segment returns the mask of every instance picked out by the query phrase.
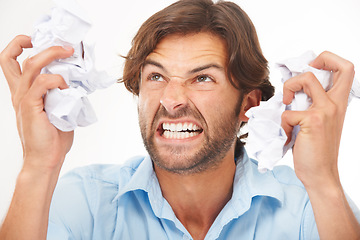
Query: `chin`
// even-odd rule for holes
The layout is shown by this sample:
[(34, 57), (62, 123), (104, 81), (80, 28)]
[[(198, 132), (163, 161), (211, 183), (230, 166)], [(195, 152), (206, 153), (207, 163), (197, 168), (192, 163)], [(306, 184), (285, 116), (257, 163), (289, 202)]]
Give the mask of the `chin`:
[(202, 172), (215, 167), (219, 164), (219, 160), (216, 158), (205, 158), (201, 151), (193, 154), (186, 154), (177, 152), (173, 150), (173, 151), (165, 153), (160, 154), (159, 152), (151, 154), (150, 155), (151, 158), (156, 167), (160, 168), (168, 172), (185, 175), (194, 174)]

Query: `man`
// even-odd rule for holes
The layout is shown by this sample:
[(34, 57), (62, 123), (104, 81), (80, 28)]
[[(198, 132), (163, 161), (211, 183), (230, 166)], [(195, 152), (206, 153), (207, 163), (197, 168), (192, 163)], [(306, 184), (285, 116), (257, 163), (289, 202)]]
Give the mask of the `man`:
[(236, 134), (246, 120), (245, 111), (272, 96), (273, 89), (268, 80), (267, 63), (261, 52), (254, 27), (244, 12), (237, 5), (226, 2), (214, 3), (206, 0), (193, 1), (185, 0), (176, 3), (154, 15), (144, 23), (135, 37), (126, 61), (123, 80), (127, 88), (140, 98), (138, 105), (140, 129), (149, 157), (132, 159), (123, 166), (109, 166), (97, 165), (74, 170), (57, 183), (63, 161), (72, 144), (73, 134), (59, 131), (50, 124), (43, 109), (43, 96), (49, 88), (67, 88), (61, 76), (39, 74), (42, 68), (56, 59), (70, 57), (74, 50), (54, 47), (26, 60), (21, 71), (16, 60), (24, 48), (32, 47), (29, 37), (17, 36), (1, 54), (0, 62), (9, 84), (17, 117), (18, 127), (24, 150), (24, 165), (19, 175), (13, 199), (7, 216), (0, 231), (0, 237), (6, 239), (51, 239), (309, 239), (320, 237), (326, 239), (360, 239), (360, 227), (350, 206), (341, 187), (337, 169), (337, 158), (341, 132), (354, 71), (351, 63), (329, 52), (324, 52), (310, 65), (334, 72), (334, 87), (326, 93), (312, 74), (303, 74), (288, 81), (284, 87), (284, 103), (289, 104), (295, 92), (303, 90), (312, 98), (313, 104), (307, 112), (284, 112), (282, 120), (284, 128), (289, 137), (293, 126), (301, 126), (294, 148), (295, 173), (284, 166), (262, 175), (256, 171), (256, 163), (248, 158)]

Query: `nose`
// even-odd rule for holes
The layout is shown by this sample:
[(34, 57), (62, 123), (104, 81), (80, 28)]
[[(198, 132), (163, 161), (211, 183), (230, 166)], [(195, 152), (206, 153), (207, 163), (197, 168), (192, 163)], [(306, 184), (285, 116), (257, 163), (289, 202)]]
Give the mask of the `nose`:
[(175, 112), (185, 106), (186, 106), (188, 100), (185, 87), (180, 83), (173, 81), (169, 81), (163, 91), (163, 93), (160, 100), (161, 105), (171, 114)]

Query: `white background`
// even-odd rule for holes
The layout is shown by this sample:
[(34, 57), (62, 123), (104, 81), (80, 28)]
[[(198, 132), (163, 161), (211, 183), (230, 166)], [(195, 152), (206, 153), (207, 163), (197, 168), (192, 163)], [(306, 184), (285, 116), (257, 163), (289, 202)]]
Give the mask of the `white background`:
[[(272, 67), (276, 61), (299, 55), (310, 49), (318, 53), (329, 50), (353, 62), (356, 68), (356, 73), (360, 73), (360, 0), (316, 0), (291, 1), (287, 0), (237, 0), (236, 2), (246, 11), (255, 24), (265, 57), (269, 60), (271, 69), (271, 80), (276, 87), (280, 80), (279, 72)], [(142, 144), (137, 122), (136, 99), (126, 91), (122, 84), (116, 84), (108, 89), (98, 91), (89, 96), (98, 117), (98, 123), (86, 128), (77, 129), (74, 143), (63, 167), (62, 173), (81, 165), (96, 163), (120, 163), (132, 156), (146, 153)], [(118, 78), (122, 75), (123, 60), (118, 55), (125, 55), (129, 49), (131, 40), (141, 23), (154, 13), (174, 1), (160, 1), (134, 0), (130, 1), (112, 0), (81, 0), (80, 2), (90, 15), (93, 21), (93, 28), (88, 37), (97, 43), (96, 51), (99, 67), (105, 69)], [(11, 105), (10, 95), (5, 78), (0, 72), (0, 220), (4, 217), (11, 199), (17, 175), (22, 165), (22, 151), (16, 128), (14, 112)], [(360, 99), (355, 99), (349, 107), (343, 132), (339, 160), (340, 175), (344, 189), (360, 207), (360, 178), (359, 143)], [(54, 5), (50, 0), (0, 0), (0, 49), (2, 50), (12, 38), (18, 34), (31, 35), (33, 23)], [(289, 152), (281, 164), (292, 165), (291, 154)], [(26, 51), (19, 59), (23, 60), (30, 51)]]

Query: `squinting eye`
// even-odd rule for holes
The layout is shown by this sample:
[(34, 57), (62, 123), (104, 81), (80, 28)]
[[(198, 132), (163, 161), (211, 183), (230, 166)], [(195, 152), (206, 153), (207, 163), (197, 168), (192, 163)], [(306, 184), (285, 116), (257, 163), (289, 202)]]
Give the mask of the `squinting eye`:
[(206, 82), (213, 81), (209, 76), (205, 75), (201, 75), (197, 77), (196, 82)]
[(148, 80), (155, 81), (163, 81), (163, 79), (161, 75), (159, 74), (151, 74), (150, 76), (149, 74)]

